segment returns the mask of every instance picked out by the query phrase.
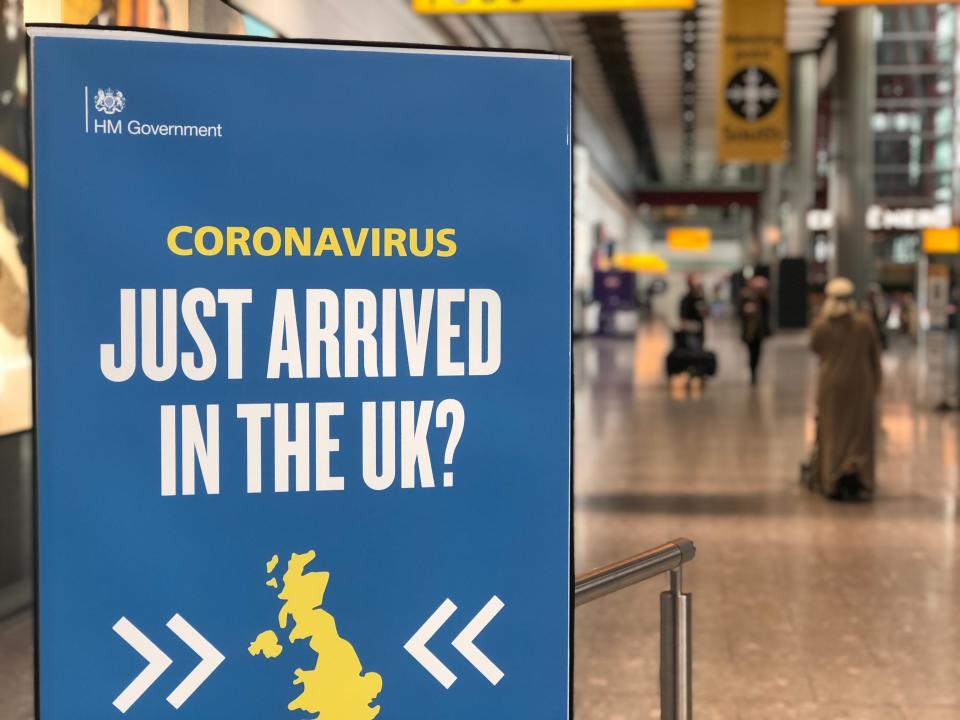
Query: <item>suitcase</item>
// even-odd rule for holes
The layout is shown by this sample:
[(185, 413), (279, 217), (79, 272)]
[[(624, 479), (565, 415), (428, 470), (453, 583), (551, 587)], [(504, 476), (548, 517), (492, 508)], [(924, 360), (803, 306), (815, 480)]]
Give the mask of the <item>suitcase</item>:
[(688, 373), (692, 377), (711, 377), (716, 374), (717, 362), (715, 353), (705, 349), (702, 344), (702, 326), (696, 330), (683, 328), (674, 331), (673, 337), (674, 345), (666, 359), (666, 372), (668, 377), (684, 373)]
[(717, 362), (715, 353), (706, 350), (675, 348), (666, 357), (666, 372), (669, 377), (683, 373), (696, 377), (711, 377), (716, 374)]

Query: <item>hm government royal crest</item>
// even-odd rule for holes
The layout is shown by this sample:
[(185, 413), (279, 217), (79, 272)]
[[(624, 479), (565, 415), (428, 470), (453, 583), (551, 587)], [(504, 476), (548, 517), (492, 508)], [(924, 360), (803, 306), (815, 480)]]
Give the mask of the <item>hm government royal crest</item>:
[(111, 115), (122, 111), (125, 107), (126, 101), (122, 91), (110, 89), (105, 90), (99, 88), (94, 100), (96, 110), (108, 115)]

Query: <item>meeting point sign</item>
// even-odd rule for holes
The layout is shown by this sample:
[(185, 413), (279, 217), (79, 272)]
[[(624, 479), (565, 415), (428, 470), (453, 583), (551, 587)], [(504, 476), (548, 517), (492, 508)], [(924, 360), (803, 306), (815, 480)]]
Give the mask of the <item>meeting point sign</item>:
[(554, 55), (248, 41), (121, 31), (33, 27), (31, 33), (38, 479), (38, 697), (40, 718), (277, 718), (335, 720), (522, 717), (556, 719), (569, 716), (570, 478), (570, 63)]

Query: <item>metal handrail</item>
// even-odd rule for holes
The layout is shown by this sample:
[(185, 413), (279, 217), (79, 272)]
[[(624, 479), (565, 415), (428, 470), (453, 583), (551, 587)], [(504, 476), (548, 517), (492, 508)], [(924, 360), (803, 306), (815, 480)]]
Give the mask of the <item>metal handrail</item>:
[(575, 582), (575, 604), (579, 606), (624, 588), (678, 568), (695, 557), (696, 551), (694, 543), (686, 538), (679, 538), (660, 546), (611, 564), (594, 569), (576, 577)]
[(670, 573), (670, 590), (661, 594), (661, 653), (660, 672), (662, 720), (692, 720), (692, 668), (691, 595), (682, 591), (682, 565), (695, 558), (696, 550), (693, 542), (683, 537), (611, 564), (594, 569), (575, 578), (574, 599), (576, 607), (665, 573)]

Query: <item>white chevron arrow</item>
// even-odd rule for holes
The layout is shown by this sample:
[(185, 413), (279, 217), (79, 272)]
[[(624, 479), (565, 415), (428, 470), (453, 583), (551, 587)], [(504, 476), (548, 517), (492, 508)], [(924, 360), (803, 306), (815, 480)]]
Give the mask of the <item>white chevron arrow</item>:
[[(112, 628), (115, 632), (148, 661), (148, 665), (120, 694), (113, 703), (121, 713), (126, 713), (172, 664), (172, 660), (126, 618), (122, 617)], [(176, 710), (181, 707), (226, 658), (179, 614), (175, 614), (167, 624), (168, 628), (200, 657), (201, 661), (166, 699)]]
[(223, 655), (185, 620), (177, 613), (166, 625), (173, 632), (200, 657), (201, 661), (194, 669), (167, 698), (168, 702), (178, 710), (188, 698), (197, 690), (225, 659)]
[(457, 609), (456, 605), (448, 599), (447, 598), (406, 643), (404, 647), (437, 681), (447, 689), (455, 682), (456, 677), (435, 655), (426, 648), (426, 644)]
[(118, 696), (112, 703), (121, 713), (125, 713), (164, 672), (172, 663), (171, 659), (165, 654), (125, 617), (121, 617), (113, 627), (114, 631), (149, 662), (147, 666)]
[[(404, 649), (447, 690), (458, 678), (425, 646), (458, 608), (450, 599), (446, 599), (404, 645)], [(497, 685), (504, 676), (503, 672), (485, 655), (474, 645), (474, 640), (503, 608), (504, 604), (497, 596), (493, 596), (481, 610), (463, 629), (452, 642), (453, 647), (459, 651), (491, 684)]]
[(497, 685), (505, 674), (485, 655), (473, 644), (474, 640), (503, 608), (504, 604), (497, 596), (493, 596), (481, 610), (453, 640), (452, 644), (492, 685)]

